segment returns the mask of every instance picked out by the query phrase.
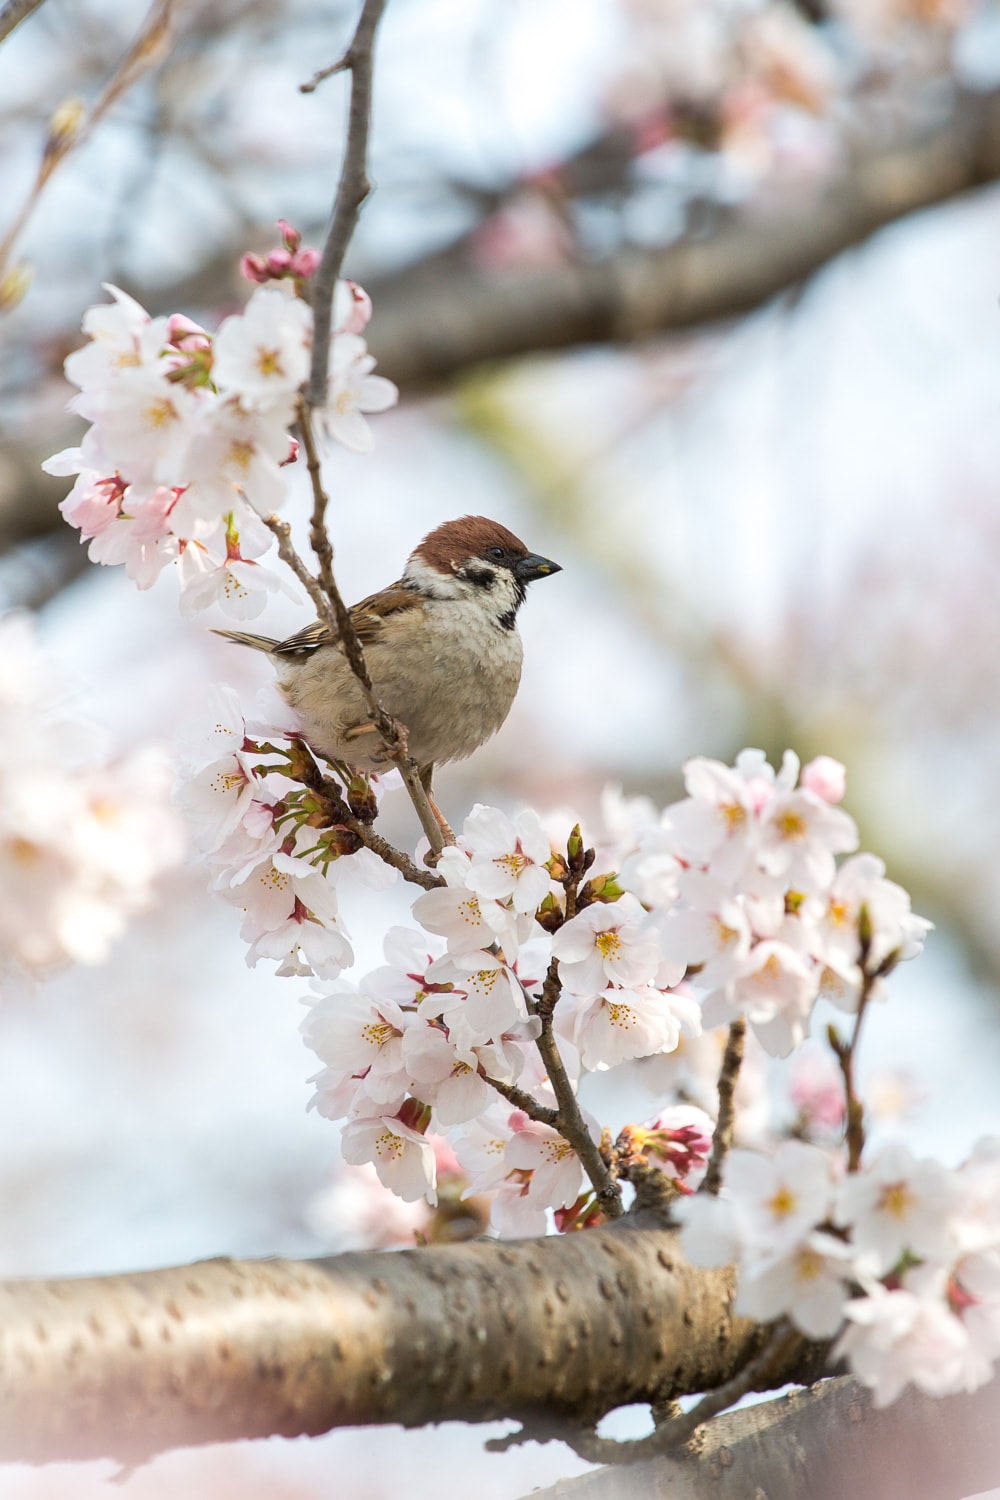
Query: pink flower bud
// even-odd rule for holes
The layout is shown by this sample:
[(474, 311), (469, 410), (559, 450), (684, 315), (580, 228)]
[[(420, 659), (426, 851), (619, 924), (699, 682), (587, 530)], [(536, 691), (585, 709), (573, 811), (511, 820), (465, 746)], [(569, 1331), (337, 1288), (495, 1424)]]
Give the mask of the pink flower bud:
[(297, 439), (289, 437), (289, 451), (287, 457), (278, 465), (281, 467), (291, 464), (297, 461), (299, 450), (299, 443)]
[(247, 279), (254, 282), (263, 283), (270, 279), (266, 265), (260, 257), (251, 253), (247, 253), (241, 258), (240, 265), (241, 274)]
[(290, 264), (290, 269), (293, 275), (300, 279), (307, 279), (314, 275), (320, 263), (322, 253), (314, 247), (303, 247), (293, 255)]
[(508, 1119), (508, 1126), (513, 1132), (518, 1133), (526, 1129), (530, 1125), (530, 1120), (527, 1114), (520, 1110), (513, 1110)]
[(287, 274), (291, 264), (291, 255), (287, 249), (278, 249), (269, 252), (265, 262), (266, 268), (271, 277), (279, 278)]
[(182, 314), (172, 314), (168, 322), (168, 343), (185, 352), (207, 351), (211, 349), (211, 338), (202, 327)]
[(839, 803), (844, 797), (846, 789), (846, 776), (845, 765), (829, 756), (819, 755), (802, 769), (800, 780), (802, 787), (829, 804)]
[(301, 233), (283, 219), (279, 219), (276, 224), (284, 245), (289, 252), (295, 253), (301, 245)]

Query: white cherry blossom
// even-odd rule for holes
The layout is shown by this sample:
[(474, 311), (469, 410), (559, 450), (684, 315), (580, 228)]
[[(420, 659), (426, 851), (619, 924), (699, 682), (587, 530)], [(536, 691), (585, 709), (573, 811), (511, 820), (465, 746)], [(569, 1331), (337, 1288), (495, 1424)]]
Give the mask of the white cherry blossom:
[(511, 900), (515, 912), (533, 914), (549, 891), (551, 882), (546, 866), (552, 852), (547, 835), (537, 814), (529, 810), (518, 814), (513, 820), (497, 809), (477, 804), (463, 825), (462, 843), (472, 856), (464, 884), (479, 896), (500, 901)]
[(275, 405), (287, 411), (289, 401), (309, 373), (312, 320), (311, 310), (306, 303), (273, 286), (262, 286), (252, 294), (243, 313), (225, 319), (214, 339), (213, 377), (222, 392), (235, 394), (245, 405), (262, 409)]
[(345, 1161), (352, 1165), (373, 1164), (380, 1180), (405, 1202), (413, 1202), (423, 1197), (433, 1206), (437, 1201), (437, 1168), (433, 1145), (426, 1137), (393, 1116), (383, 1115), (349, 1121), (342, 1130), (342, 1153)]
[[(560, 962), (560, 978), (565, 988), (577, 995), (591, 995), (601, 991), (610, 983), (627, 986), (650, 983), (656, 977), (661, 960), (655, 935), (639, 902), (627, 893), (612, 903), (593, 903), (562, 926), (553, 938), (552, 953)], [(681, 968), (674, 982), (684, 976)]]

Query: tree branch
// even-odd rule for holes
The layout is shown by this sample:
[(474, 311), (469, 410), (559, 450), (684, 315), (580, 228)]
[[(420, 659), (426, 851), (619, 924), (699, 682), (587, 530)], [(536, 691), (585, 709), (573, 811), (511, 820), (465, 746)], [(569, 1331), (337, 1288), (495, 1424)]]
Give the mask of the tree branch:
[(7, 3), (0, 7), (0, 44), (14, 31), (18, 25), (40, 7), (44, 0), (7, 0)]
[(586, 344), (627, 342), (671, 330), (685, 329), (746, 313), (812, 275), (833, 258), (903, 217), (1000, 178), (1000, 94), (958, 94), (941, 123), (893, 144), (857, 148), (836, 176), (773, 207), (755, 205), (722, 221), (713, 234), (660, 249), (625, 248), (601, 261), (571, 263), (557, 268), (508, 270), (474, 263), (470, 252), (447, 251), (420, 266), (367, 282), (378, 312), (368, 339), (384, 373), (403, 386), (438, 382), (485, 361)]
[(718, 1095), (719, 1105), (717, 1122), (713, 1135), (711, 1155), (700, 1190), (712, 1195), (718, 1195), (722, 1182), (722, 1173), (734, 1134), (736, 1113), (735, 1094), (744, 1054), (746, 1030), (746, 1019), (740, 1016), (730, 1027), (718, 1081)]
[(722, 1385), (760, 1349), (762, 1332), (749, 1320), (732, 1316), (732, 1272), (689, 1267), (670, 1231), (625, 1228), (518, 1242), (481, 1241), (388, 1254), (352, 1254), (313, 1262), (216, 1260), (170, 1269), (112, 1277), (0, 1283), (0, 1459), (34, 1462), (106, 1456), (135, 1462), (167, 1447), (271, 1435), (315, 1434), (336, 1426), (545, 1416), (594, 1423), (608, 1410), (633, 1401), (661, 1401)]
[[(323, 248), (320, 264), (311, 283), (311, 298), (314, 315), (312, 365), (307, 391), (307, 400), (312, 407), (325, 405), (333, 298), (347, 246), (357, 222), (361, 207), (372, 188), (367, 173), (367, 153), (371, 114), (373, 51), (375, 33), (387, 0), (365, 0), (355, 34), (345, 55), (330, 71), (349, 70), (351, 75), (350, 102), (345, 153), (331, 221)], [(321, 78), (318, 74), (312, 83), (303, 86), (303, 92), (310, 92)]]

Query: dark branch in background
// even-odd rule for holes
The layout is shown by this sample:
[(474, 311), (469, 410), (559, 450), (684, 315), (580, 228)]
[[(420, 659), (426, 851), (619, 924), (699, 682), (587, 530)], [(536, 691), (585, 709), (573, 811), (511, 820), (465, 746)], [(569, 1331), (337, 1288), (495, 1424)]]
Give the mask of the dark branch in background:
[(358, 220), (360, 209), (372, 187), (367, 172), (367, 152), (371, 113), (374, 36), (387, 0), (365, 0), (355, 34), (343, 59), (301, 87), (303, 92), (311, 92), (322, 78), (341, 71), (350, 71), (351, 81), (348, 127), (342, 169), (330, 225), (323, 248), (321, 261), (311, 285), (314, 326), (312, 366), (307, 391), (308, 403), (314, 407), (322, 406), (326, 399), (329, 349), (333, 298), (347, 246)]
[[(796, 207), (730, 217), (711, 237), (658, 250), (624, 250), (597, 265), (569, 265), (559, 270), (503, 271), (472, 265), (467, 241), (391, 275), (366, 281), (378, 311), (366, 333), (384, 373), (405, 387), (447, 380), (485, 361), (599, 342), (625, 342), (736, 316), (797, 285), (846, 250), (906, 216), (1000, 179), (1000, 93), (959, 95), (944, 124), (907, 141), (856, 152), (849, 168), (812, 196), (796, 195)], [(25, 537), (46, 534), (64, 525), (55, 505), (62, 489), (41, 477), (0, 490), (0, 550)], [(154, 314), (218, 299), (220, 279), (239, 259), (235, 246), (217, 264), (171, 286), (131, 289)], [(28, 474), (44, 456), (8, 446), (8, 452)]]
[(379, 312), (369, 329), (369, 344), (384, 373), (403, 386), (443, 381), (481, 362), (585, 344), (625, 342), (742, 315), (811, 276), (834, 257), (902, 217), (996, 180), (1000, 173), (1000, 94), (958, 93), (943, 122), (888, 146), (858, 146), (839, 173), (813, 190), (800, 189), (779, 208), (756, 205), (726, 219), (712, 234), (659, 249), (624, 248), (604, 261), (541, 269), (511, 270), (476, 265), (469, 254), (444, 253), (417, 266), (365, 282)]
[(0, 6), (0, 43), (6, 40), (16, 27), (43, 4), (45, 0), (7, 0), (6, 4)]

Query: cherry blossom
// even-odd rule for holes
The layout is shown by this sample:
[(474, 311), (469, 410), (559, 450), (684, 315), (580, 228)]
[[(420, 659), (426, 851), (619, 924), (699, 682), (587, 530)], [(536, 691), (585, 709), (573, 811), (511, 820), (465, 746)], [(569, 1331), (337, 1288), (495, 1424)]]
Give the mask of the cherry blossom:
[(892, 1269), (905, 1253), (944, 1259), (954, 1247), (948, 1215), (957, 1201), (959, 1189), (952, 1173), (937, 1161), (916, 1159), (901, 1143), (890, 1143), (863, 1165), (861, 1172), (847, 1176), (838, 1189), (835, 1222), (851, 1229), (852, 1241), (878, 1275)]
[(344, 1160), (352, 1165), (373, 1164), (381, 1182), (407, 1203), (423, 1198), (433, 1205), (437, 1203), (437, 1171), (434, 1147), (425, 1136), (396, 1117), (387, 1115), (352, 1120), (344, 1125), (341, 1141)]
[(366, 341), (355, 333), (338, 333), (333, 339), (329, 376), (328, 402), (324, 416), (326, 428), (331, 437), (353, 451), (366, 454), (373, 447), (373, 436), (364, 415), (382, 412), (395, 405), (398, 399), (398, 390), (390, 380), (372, 374), (376, 360), (368, 353)]
[(550, 842), (537, 814), (526, 810), (512, 820), (498, 810), (477, 804), (464, 822), (462, 842), (473, 858), (465, 878), (466, 886), (480, 896), (502, 901), (510, 899), (516, 913), (533, 914), (549, 891), (550, 879), (546, 866), (551, 856)]
[[(602, 990), (607, 983), (626, 985), (645, 984), (657, 976), (659, 956), (655, 937), (639, 902), (626, 893), (613, 903), (596, 903), (578, 914), (560, 928), (553, 941), (552, 953), (560, 962), (560, 977), (565, 988), (577, 995), (590, 995)], [(683, 978), (683, 967), (678, 967), (673, 983)]]

